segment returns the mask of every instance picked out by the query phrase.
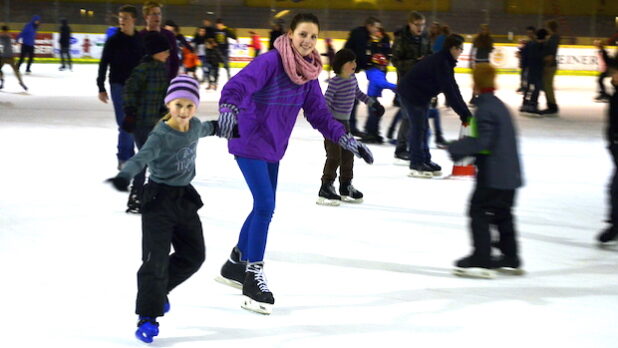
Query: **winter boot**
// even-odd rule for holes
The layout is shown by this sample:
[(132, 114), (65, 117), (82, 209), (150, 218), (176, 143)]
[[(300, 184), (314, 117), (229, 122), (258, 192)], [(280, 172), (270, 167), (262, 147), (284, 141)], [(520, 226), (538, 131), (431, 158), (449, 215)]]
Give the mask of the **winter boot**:
[(442, 175), (441, 166), (433, 162), (426, 163), (426, 165), (433, 170), (432, 171), (433, 176), (438, 176)]
[(263, 314), (271, 314), (273, 305), (275, 301), (272, 292), (268, 289), (267, 282), (263, 269), (263, 262), (258, 262), (254, 263), (248, 263), (247, 266), (245, 279), (243, 285), (243, 291), (244, 299), (241, 307), (248, 310)]
[(334, 187), (332, 182), (328, 182), (326, 183), (322, 183), (321, 188), (320, 186), (318, 201), (317, 199), (316, 204), (322, 205), (335, 206), (339, 206), (341, 202), (341, 196), (337, 195)]
[(231, 286), (240, 289), (242, 289), (244, 281), (246, 277), (246, 261), (241, 261), (241, 253), (238, 247), (234, 247), (228, 259), (222, 267), (220, 272), (220, 276), (216, 278), (217, 281), (223, 284)]
[(428, 164), (423, 163), (421, 164), (412, 164), (410, 167), (411, 171), (408, 176), (412, 177), (425, 178), (431, 178), (435, 175), (433, 173), (435, 169), (429, 166)]
[(602, 244), (600, 245), (606, 245), (616, 241), (616, 240), (618, 236), (618, 229), (613, 227), (609, 227), (600, 234), (597, 236), (597, 240)]
[(495, 268), (493, 264), (490, 259), (486, 260), (482, 260), (478, 257), (474, 255), (469, 256), (456, 261), (455, 266), (453, 273), (458, 276), (478, 278), (483, 278), (490, 279), (495, 277), (496, 273), (493, 268)]
[(153, 338), (159, 334), (159, 324), (155, 318), (140, 316), (139, 317), (138, 325), (137, 323), (138, 328), (135, 334), (138, 339), (146, 343), (153, 343)]
[(341, 196), (341, 200), (344, 202), (353, 203), (363, 203), (363, 196), (362, 192), (358, 191), (350, 182), (340, 183), (339, 192)]

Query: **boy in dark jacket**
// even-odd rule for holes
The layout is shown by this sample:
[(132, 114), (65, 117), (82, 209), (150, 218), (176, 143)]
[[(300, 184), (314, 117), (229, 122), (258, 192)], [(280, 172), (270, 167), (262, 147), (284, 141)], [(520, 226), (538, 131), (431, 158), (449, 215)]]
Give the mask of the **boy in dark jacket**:
[(206, 40), (205, 51), (205, 55), (208, 66), (210, 67), (208, 73), (208, 80), (209, 84), (206, 90), (217, 90), (217, 87), (219, 75), (220, 64), (225, 64), (225, 58), (217, 47), (215, 40), (211, 38)]
[[(166, 67), (166, 62), (170, 55), (170, 47), (168, 39), (161, 32), (151, 31), (144, 34), (144, 43), (146, 51), (146, 55), (138, 66), (134, 68), (126, 82), (123, 96), (125, 117), (122, 126), (125, 131), (134, 135), (134, 139), (138, 149), (144, 145), (149, 134), (156, 124), (167, 112), (164, 100), (169, 83), (168, 74)], [(133, 184), (129, 198), (127, 212), (140, 213), (146, 169), (134, 177)]]
[(541, 113), (538, 108), (538, 99), (540, 92), (543, 88), (543, 54), (545, 42), (548, 32), (544, 29), (539, 29), (536, 34), (536, 40), (527, 44), (525, 52), (522, 56), (522, 60), (524, 61), (527, 70), (526, 79), (526, 85), (523, 94), (523, 104), (519, 111), (522, 113), (535, 116), (541, 116)]
[(17, 64), (17, 69), (19, 70), (26, 57), (28, 57), (28, 61), (26, 69), (26, 73), (31, 73), (31, 67), (34, 57), (34, 51), (36, 35), (39, 24), (40, 26), (40, 21), (41, 17), (35, 14), (30, 21), (23, 28), (16, 38), (16, 42), (21, 39), (22, 43), (20, 56), (19, 60)]
[(429, 151), (428, 140), (429, 131), (428, 122), (428, 115), (431, 99), (440, 93), (444, 93), (449, 104), (460, 117), (462, 123), (467, 123), (471, 114), (466, 104), (463, 100), (454, 76), (454, 68), (457, 63), (457, 58), (462, 54), (464, 38), (456, 34), (451, 34), (445, 40), (443, 50), (420, 61), (399, 81), (398, 90), (401, 104), (409, 118), (412, 130), (409, 134), (408, 140), (410, 148), (410, 176), (428, 178), (441, 175), (441, 167), (431, 161), (431, 155)]
[(609, 220), (610, 226), (597, 237), (600, 243), (605, 244), (615, 241), (618, 236), (618, 90), (618, 56), (610, 58), (604, 49), (600, 47), (601, 54), (607, 66), (608, 75), (612, 78), (611, 82), (614, 87), (614, 93), (610, 96), (606, 133), (608, 143), (608, 147), (613, 159), (614, 165), (614, 172), (612, 180), (610, 184), (609, 192), (610, 214)]
[(72, 63), (70, 51), (71, 42), (71, 29), (66, 19), (62, 19), (60, 29), (60, 36), (59, 41), (60, 49), (61, 67), (58, 69), (62, 71), (67, 67), (72, 71)]
[[(523, 185), (516, 132), (508, 108), (494, 95), (496, 70), (488, 63), (481, 63), (476, 66), (473, 73), (474, 89), (479, 94), (476, 112), (470, 123), (474, 137), (466, 137), (449, 145), (447, 149), (453, 160), (457, 161), (467, 156), (475, 155), (477, 169), (476, 186), (471, 198), (469, 212), (473, 244), (473, 253), (469, 256), (456, 261), (454, 274), (475, 277), (492, 278), (496, 275), (494, 269), (510, 270), (515, 274), (521, 274), (519, 253), (512, 213), (516, 189)], [(490, 225), (495, 225), (499, 233), (499, 241), (493, 244), (501, 251), (500, 258), (491, 259), (491, 236)]]

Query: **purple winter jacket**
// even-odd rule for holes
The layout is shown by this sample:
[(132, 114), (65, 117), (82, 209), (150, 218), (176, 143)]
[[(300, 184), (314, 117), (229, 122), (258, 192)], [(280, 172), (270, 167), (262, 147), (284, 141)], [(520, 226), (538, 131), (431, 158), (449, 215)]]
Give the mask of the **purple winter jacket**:
[(241, 157), (276, 162), (282, 159), (288, 145), (289, 139), (300, 109), (304, 109), (304, 115), (311, 125), (322, 133), (324, 137), (336, 143), (346, 132), (344, 126), (335, 120), (326, 103), (317, 78), (302, 85), (294, 84), (289, 78), (284, 70), (278, 50), (274, 49), (257, 57), (246, 67), (226, 83), (221, 92), (220, 104), (231, 104), (237, 106), (240, 110), (237, 116), (240, 137), (229, 139), (228, 148), (230, 153)]

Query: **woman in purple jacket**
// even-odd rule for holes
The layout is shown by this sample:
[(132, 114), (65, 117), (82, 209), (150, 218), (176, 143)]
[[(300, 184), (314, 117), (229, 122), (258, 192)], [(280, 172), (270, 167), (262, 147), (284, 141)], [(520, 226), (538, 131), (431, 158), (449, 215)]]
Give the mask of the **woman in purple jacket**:
[[(229, 152), (234, 155), (253, 196), (253, 208), (242, 227), (237, 245), (233, 248), (230, 258), (222, 267), (220, 281), (242, 289), (244, 297), (242, 308), (270, 315), (274, 301), (273, 293), (268, 289), (263, 270), (263, 262), (269, 225), (274, 211), (279, 162), (284, 154), (299, 111), (303, 109), (305, 118), (328, 139), (340, 145), (371, 164), (373, 160), (372, 154), (365, 145), (358, 142), (346, 132), (342, 124), (335, 120), (328, 109), (317, 79), (322, 69), (320, 55), (315, 48), (319, 30), (318, 18), (312, 14), (300, 13), (293, 18), (288, 34), (279, 37), (274, 43), (275, 49), (257, 57), (226, 84), (221, 93), (218, 135), (230, 139), (228, 144)], [(237, 124), (239, 137), (231, 137)]]

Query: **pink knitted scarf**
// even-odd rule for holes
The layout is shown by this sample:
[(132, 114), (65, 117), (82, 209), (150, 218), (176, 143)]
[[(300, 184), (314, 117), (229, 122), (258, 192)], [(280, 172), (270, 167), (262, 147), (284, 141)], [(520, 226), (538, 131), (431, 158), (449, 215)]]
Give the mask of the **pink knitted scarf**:
[(322, 70), (322, 65), (320, 55), (315, 48), (307, 57), (310, 59), (307, 59), (300, 54), (292, 45), (292, 41), (285, 33), (275, 40), (274, 45), (282, 59), (284, 69), (291, 81), (296, 84), (301, 85), (317, 78)]

